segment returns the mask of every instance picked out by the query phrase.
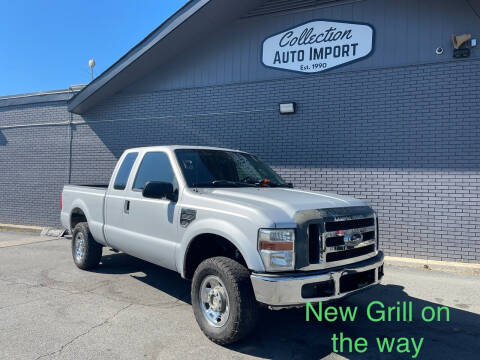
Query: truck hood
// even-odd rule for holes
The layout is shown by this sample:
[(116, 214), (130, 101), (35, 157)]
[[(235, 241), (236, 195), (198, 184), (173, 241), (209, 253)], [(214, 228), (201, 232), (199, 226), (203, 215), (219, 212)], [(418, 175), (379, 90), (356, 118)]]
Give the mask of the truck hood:
[(204, 195), (219, 200), (233, 203), (260, 211), (278, 225), (292, 223), (295, 213), (302, 210), (335, 208), (357, 206), (366, 206), (365, 202), (354, 198), (340, 195), (308, 191), (286, 188), (222, 188), (218, 189), (205, 189)]

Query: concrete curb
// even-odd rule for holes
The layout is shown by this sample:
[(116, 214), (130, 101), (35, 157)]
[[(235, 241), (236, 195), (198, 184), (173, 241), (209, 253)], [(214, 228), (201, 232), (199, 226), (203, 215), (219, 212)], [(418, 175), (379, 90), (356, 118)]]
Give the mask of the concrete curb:
[(11, 224), (6, 224), (0, 223), (0, 231), (4, 230), (20, 232), (23, 232), (39, 234), (42, 232), (43, 228), (44, 227), (34, 226), (21, 225)]
[(454, 273), (472, 275), (476, 276), (480, 276), (480, 264), (452, 262), (433, 260), (405, 258), (397, 257), (385, 256), (385, 264), (394, 266), (407, 267), (429, 271), (433, 270), (434, 271), (450, 272)]

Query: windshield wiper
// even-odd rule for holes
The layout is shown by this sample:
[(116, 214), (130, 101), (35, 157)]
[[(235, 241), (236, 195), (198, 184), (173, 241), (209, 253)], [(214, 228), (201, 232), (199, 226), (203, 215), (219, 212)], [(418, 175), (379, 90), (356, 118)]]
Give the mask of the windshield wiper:
[(259, 180), (254, 183), (255, 186), (266, 187), (281, 187), (292, 188), (293, 186), (291, 184), (285, 183), (284, 184), (273, 182), (267, 179), (261, 179), (263, 180)]
[(215, 186), (220, 186), (229, 185), (241, 187), (245, 186), (250, 187), (256, 186), (253, 184), (251, 184), (243, 182), (226, 180), (216, 180), (211, 183)]
[(193, 184), (192, 187), (254, 187), (257, 185), (243, 182), (234, 181), (226, 180), (214, 180), (214, 181), (203, 183)]

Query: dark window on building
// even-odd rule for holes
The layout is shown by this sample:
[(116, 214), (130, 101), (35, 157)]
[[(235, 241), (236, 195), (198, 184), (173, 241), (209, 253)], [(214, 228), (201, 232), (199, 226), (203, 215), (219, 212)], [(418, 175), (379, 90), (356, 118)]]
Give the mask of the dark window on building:
[(134, 152), (136, 153), (130, 153), (126, 155), (122, 163), (115, 179), (114, 185), (114, 189), (120, 190), (124, 190), (126, 186), (130, 172), (137, 157), (138, 153)]
[(178, 187), (168, 156), (162, 152), (149, 152), (144, 155), (142, 162), (138, 170), (134, 184), (132, 189), (139, 190), (143, 190), (147, 182), (152, 181), (172, 183), (175, 191)]

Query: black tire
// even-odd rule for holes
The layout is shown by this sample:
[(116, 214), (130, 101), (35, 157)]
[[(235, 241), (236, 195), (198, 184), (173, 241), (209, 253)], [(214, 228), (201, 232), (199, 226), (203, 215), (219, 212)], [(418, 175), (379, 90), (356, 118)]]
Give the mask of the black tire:
[[(94, 240), (89, 230), (87, 222), (81, 222), (76, 225), (73, 231), (72, 238), (72, 254), (75, 265), (79, 268), (83, 270), (88, 270), (92, 269), (98, 265), (101, 259), (102, 255), (102, 246)], [(77, 254), (76, 249), (76, 243), (83, 239), (84, 241), (83, 251)]]
[[(225, 345), (238, 341), (250, 333), (255, 326), (258, 315), (258, 308), (251, 283), (249, 271), (243, 266), (237, 262), (229, 258), (223, 257), (214, 257), (206, 260), (201, 263), (196, 270), (193, 277), (191, 292), (191, 296), (193, 309), (196, 320), (204, 334), (212, 341), (218, 344)], [(202, 301), (200, 298), (200, 289), (203, 281), (210, 276), (215, 276), (219, 278), (224, 285), (228, 295), (229, 305), (229, 313), (228, 320), (220, 327), (216, 327), (210, 323), (202, 308)]]

